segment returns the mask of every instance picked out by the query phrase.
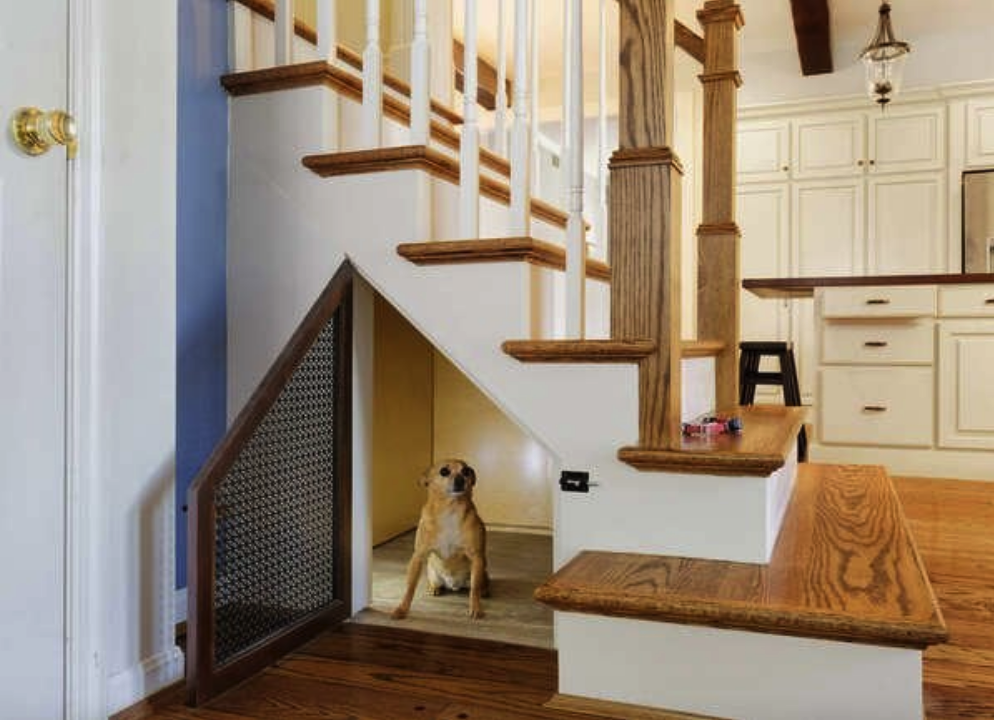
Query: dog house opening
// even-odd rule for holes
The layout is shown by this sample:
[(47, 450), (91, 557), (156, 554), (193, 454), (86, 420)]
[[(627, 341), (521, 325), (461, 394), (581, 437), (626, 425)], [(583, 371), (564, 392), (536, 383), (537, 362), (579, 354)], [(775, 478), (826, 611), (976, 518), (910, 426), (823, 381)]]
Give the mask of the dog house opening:
[[(553, 648), (552, 611), (533, 600), (533, 591), (553, 573), (554, 457), (518, 426), (383, 298), (377, 295), (374, 306), (374, 345), (373, 452), (370, 482), (372, 555), (370, 604), (355, 617), (355, 621), (442, 634), (494, 640)], [(417, 527), (423, 514), (427, 518), (419, 553), (426, 557), (407, 613), (395, 613), (408, 589), (408, 567), (416, 550)], [(481, 600), (475, 605), (472, 579), (474, 563), (478, 571), (482, 560), (486, 578), (478, 577)], [(485, 533), (485, 558), (478, 558), (481, 537)]]

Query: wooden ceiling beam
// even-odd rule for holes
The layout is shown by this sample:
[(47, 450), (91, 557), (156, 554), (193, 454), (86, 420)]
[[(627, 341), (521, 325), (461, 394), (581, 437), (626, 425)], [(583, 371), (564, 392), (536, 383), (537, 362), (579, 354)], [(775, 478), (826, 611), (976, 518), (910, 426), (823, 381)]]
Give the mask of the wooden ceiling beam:
[(830, 29), (830, 15), (827, 0), (790, 0), (797, 47), (803, 76), (807, 76), (832, 73), (834, 69), (832, 59)]

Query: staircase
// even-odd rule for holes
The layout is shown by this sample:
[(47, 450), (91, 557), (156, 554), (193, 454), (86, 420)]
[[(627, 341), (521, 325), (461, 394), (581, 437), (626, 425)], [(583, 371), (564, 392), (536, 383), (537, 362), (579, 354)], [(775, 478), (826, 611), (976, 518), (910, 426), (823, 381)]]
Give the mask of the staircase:
[[(631, 268), (583, 258), (580, 272), (563, 236), (573, 216), (531, 199), (527, 234), (521, 235), (508, 161), (488, 151), (470, 168), (456, 156), (458, 116), (435, 109), (426, 143), (410, 144), (411, 103), (387, 85), (381, 123), (382, 147), (365, 149), (364, 79), (340, 65), (319, 60), (239, 73), (224, 78), (231, 100), (229, 240), (229, 403), (238, 410), (327, 280), (345, 260), (507, 413), (545, 445), (563, 470), (586, 470), (595, 485), (589, 493), (562, 493), (556, 514), (555, 561), (559, 570), (537, 595), (557, 610), (561, 703), (619, 704), (743, 718), (921, 718), (921, 651), (946, 636), (942, 619), (888, 478), (880, 468), (812, 466), (798, 474), (796, 441), (804, 410), (778, 407), (741, 408), (746, 430), (742, 437), (655, 442), (679, 422), (727, 404), (729, 366), (737, 342), (672, 342), (672, 337), (611, 333)], [(464, 237), (465, 179), (477, 176), (478, 237)], [(670, 402), (678, 397), (679, 416), (653, 427), (654, 401)], [(357, 359), (370, 349), (359, 301), (356, 325)], [(713, 222), (701, 231), (711, 240), (735, 236), (735, 228)], [(644, 154), (625, 158), (626, 169), (660, 161)], [(575, 321), (579, 297), (583, 339), (567, 331)], [(659, 389), (659, 377), (680, 380), (676, 388)], [(356, 517), (353, 532), (362, 544), (364, 518)], [(711, 10), (727, 13), (730, 2), (711, 0)]]

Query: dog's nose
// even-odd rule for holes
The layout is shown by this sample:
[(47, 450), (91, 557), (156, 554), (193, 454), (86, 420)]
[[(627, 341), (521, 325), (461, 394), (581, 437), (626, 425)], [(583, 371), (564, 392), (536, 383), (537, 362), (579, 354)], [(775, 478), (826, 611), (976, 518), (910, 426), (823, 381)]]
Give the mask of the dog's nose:
[(453, 486), (456, 491), (463, 491), (466, 485), (466, 481), (465, 477), (461, 473), (455, 477), (453, 482)]

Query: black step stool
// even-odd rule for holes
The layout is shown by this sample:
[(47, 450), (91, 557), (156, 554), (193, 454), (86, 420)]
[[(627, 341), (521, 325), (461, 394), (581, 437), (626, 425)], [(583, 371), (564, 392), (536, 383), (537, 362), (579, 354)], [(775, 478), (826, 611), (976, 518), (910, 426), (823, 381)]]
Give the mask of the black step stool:
[[(782, 387), (785, 406), (798, 407), (802, 405), (795, 361), (791, 344), (786, 342), (740, 342), (741, 353), (739, 362), (740, 382), (739, 405), (746, 406), (754, 404), (757, 385), (770, 385)], [(807, 445), (806, 430), (802, 424), (798, 437), (798, 461), (807, 462)], [(759, 370), (763, 357), (778, 357), (780, 372), (764, 372)]]

